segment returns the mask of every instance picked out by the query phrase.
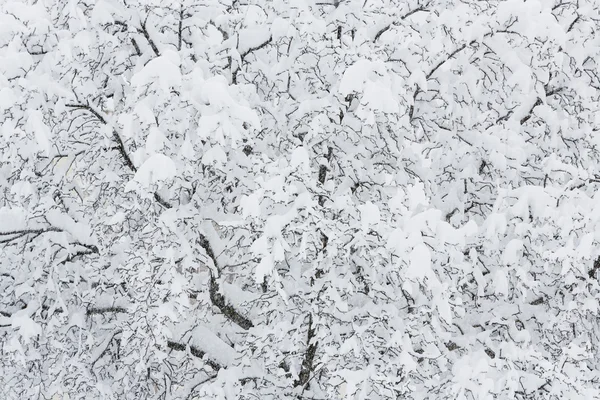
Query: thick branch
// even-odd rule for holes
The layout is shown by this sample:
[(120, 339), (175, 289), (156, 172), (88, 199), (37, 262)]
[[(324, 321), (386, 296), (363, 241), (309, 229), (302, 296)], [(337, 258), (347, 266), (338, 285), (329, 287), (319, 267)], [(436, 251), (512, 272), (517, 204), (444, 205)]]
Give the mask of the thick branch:
[(198, 387), (208, 382), (217, 378), (218, 374), (216, 374), (211, 376), (210, 376), (203, 380), (197, 383), (192, 386), (186, 400), (191, 399), (192, 399), (195, 391)]
[(93, 308), (88, 308), (86, 311), (86, 315), (89, 316), (97, 315), (101, 315), (109, 313), (127, 313), (127, 309), (123, 307), (91, 307)]
[(107, 352), (110, 346), (110, 345), (116, 336), (122, 333), (122, 332), (121, 328), (113, 333), (109, 339), (105, 341), (104, 349), (103, 350), (92, 362), (90, 367), (93, 371), (93, 369), (95, 365)]
[(545, 300), (544, 297), (539, 297), (539, 298), (531, 302), (530, 304), (536, 306), (544, 303)]
[[(526, 115), (520, 121), (520, 125), (523, 125), (532, 117), (534, 109), (538, 106), (543, 104), (543, 103), (542, 99), (538, 97)], [(560, 87), (555, 89), (550, 90), (548, 89), (548, 85), (546, 85), (545, 88), (545, 97), (549, 97), (560, 92), (564, 88)]]
[(146, 27), (147, 17), (146, 20), (141, 24), (141, 28), (137, 30), (139, 31), (145, 38), (149, 44), (153, 51), (157, 57), (161, 55), (156, 45), (150, 36), (148, 31)]
[(272, 41), (272, 37), (269, 37), (266, 41), (259, 45), (255, 47), (249, 49), (241, 55), (242, 62), (245, 58), (245, 57), (252, 53), (261, 49), (268, 45)]
[(305, 353), (300, 372), (298, 378), (294, 383), (294, 387), (305, 386), (308, 382), (310, 378), (310, 375), (314, 369), (313, 365), (316, 352), (318, 344), (318, 342), (310, 343), (315, 336), (315, 330), (312, 325), (313, 323), (312, 314), (309, 314), (308, 328), (307, 349)]
[(219, 292), (219, 286), (213, 274), (211, 272), (209, 291), (210, 299), (213, 305), (217, 307), (228, 319), (242, 328), (242, 329), (247, 330), (254, 326), (252, 321), (240, 314), (232, 305), (228, 303), (224, 296)]
[[(124, 161), (126, 165), (133, 173), (137, 173), (137, 168), (127, 153), (125, 146), (120, 136), (114, 127), (112, 130), (113, 134), (113, 137), (117, 144), (117, 148)], [(106, 119), (92, 107), (90, 105), (74, 104), (67, 104), (66, 107), (83, 110), (90, 112), (95, 117), (104, 125), (108, 125)], [(154, 197), (157, 201), (161, 205), (166, 208), (172, 208), (172, 205), (167, 201), (161, 197), (158, 193), (154, 193)]]
[[(141, 28), (136, 29), (138, 33), (142, 34), (152, 49), (156, 56), (160, 56), (160, 53), (155, 43), (150, 36), (149, 32), (147, 31), (146, 24), (147, 19), (141, 24)], [(126, 32), (130, 29), (127, 23), (122, 21), (115, 21), (108, 25), (117, 25), (121, 27), (121, 32)], [(137, 42), (134, 38), (130, 38), (131, 42), (136, 52), (136, 56), (140, 56), (142, 53)], [(181, 43), (179, 43), (179, 51), (181, 48)], [(181, 29), (181, 21), (180, 23), (180, 31)], [(181, 41), (181, 35), (180, 38)]]
[(218, 272), (219, 268), (217, 258), (207, 238), (203, 234), (199, 234), (199, 244), (205, 251), (208, 257), (212, 260), (214, 265)]
[[(220, 310), (228, 319), (242, 328), (242, 329), (247, 330), (253, 326), (252, 321), (242, 315), (231, 305), (227, 301), (223, 295), (219, 291), (219, 285), (216, 280), (214, 272), (211, 272), (209, 284), (209, 296), (212, 304)], [(199, 244), (205, 251), (207, 255), (213, 262), (213, 263), (218, 272), (219, 268), (216, 256), (208, 240), (204, 235), (200, 234)]]
[[(223, 29), (216, 24), (212, 21), (208, 22), (215, 27), (222, 35), (223, 36), (223, 40), (225, 41), (229, 40), (229, 35), (226, 30)], [(224, 67), (227, 69), (231, 69), (232, 63), (232, 59), (231, 55), (227, 55), (227, 65)], [(235, 83), (237, 82), (232, 82)]]
[(183, 2), (180, 6), (179, 18), (178, 27), (178, 48), (177, 46), (178, 51), (181, 51), (182, 47), (183, 26), (183, 19), (184, 15)]
[(208, 358), (204, 359), (205, 354), (205, 352), (194, 346), (180, 343), (172, 341), (168, 341), (167, 344), (168, 348), (177, 351), (185, 351), (189, 345), (190, 353), (194, 356), (204, 360), (210, 367), (217, 371), (223, 367), (216, 362)]
[(49, 228), (17, 230), (5, 232), (0, 232), (0, 244), (8, 243), (26, 236), (31, 234), (35, 235), (34, 238), (44, 233), (51, 232), (63, 232), (63, 230), (58, 228), (53, 227), (49, 227)]
[(0, 232), (0, 236), (17, 235), (36, 234), (40, 234), (50, 232), (62, 232), (63, 230), (59, 228), (53, 227), (47, 227), (49, 228), (29, 229), (16, 230), (4, 232)]
[[(117, 131), (113, 127), (113, 137), (117, 144), (119, 153), (120, 153), (125, 163), (130, 170), (135, 173), (137, 169), (129, 156), (126, 151), (125, 146), (120, 136)], [(89, 105), (75, 104), (67, 104), (66, 107), (88, 111), (89, 112), (100, 121), (103, 125), (107, 125), (107, 122), (104, 117), (93, 108)]]
[(87, 255), (95, 254), (98, 253), (90, 250), (85, 250), (87, 251), (78, 251), (74, 253), (69, 254), (66, 258), (59, 263), (59, 265), (63, 265), (74, 260), (75, 258), (80, 257)]
[(575, 25), (580, 19), (580, 15), (577, 15), (577, 16), (572, 23), (571, 23), (566, 31), (566, 33), (568, 33), (572, 30)]
[(172, 205), (164, 199), (157, 193), (155, 191), (154, 196), (155, 200), (165, 208), (169, 209), (172, 208)]

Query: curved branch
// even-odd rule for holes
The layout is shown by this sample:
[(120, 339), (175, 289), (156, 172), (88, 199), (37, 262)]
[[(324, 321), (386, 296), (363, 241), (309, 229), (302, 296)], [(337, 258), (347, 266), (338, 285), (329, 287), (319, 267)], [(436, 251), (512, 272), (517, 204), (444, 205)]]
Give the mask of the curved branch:
[[(126, 165), (133, 173), (137, 173), (137, 167), (133, 163), (126, 150), (124, 143), (115, 128), (111, 126), (113, 134), (113, 138), (117, 144), (117, 148)], [(89, 105), (77, 104), (67, 104), (66, 107), (88, 111), (95, 117), (104, 125), (108, 125), (106, 119), (98, 112), (94, 108)], [(171, 204), (157, 193), (155, 191), (154, 197), (159, 204), (168, 209), (172, 208)]]
[[(428, 10), (424, 8), (426, 7), (424, 6), (419, 6), (419, 7), (415, 9), (410, 11), (404, 15), (400, 17), (400, 20), (403, 20), (412, 15), (418, 12), (428, 12)], [(373, 42), (375, 42), (380, 38), (382, 34), (389, 30), (393, 26), (399, 24), (396, 22), (386, 26), (378, 31), (373, 40)]]
[(240, 55), (241, 60), (240, 64), (241, 65), (236, 68), (236, 70), (232, 72), (232, 83), (237, 84), (237, 74), (239, 71), (244, 61), (245, 57), (249, 56), (248, 55), (265, 47), (270, 43), (272, 42), (272, 36), (271, 36), (264, 42), (254, 47), (250, 48), (246, 51)]
[[(245, 330), (247, 330), (254, 326), (251, 320), (245, 317), (235, 309), (232, 305), (228, 303), (224, 296), (219, 291), (219, 285), (216, 279), (213, 271), (211, 271), (209, 283), (209, 296), (212, 304), (220, 310), (223, 314), (228, 319)], [(215, 267), (218, 273), (219, 268), (216, 256), (208, 240), (204, 235), (200, 234), (199, 240), (199, 244), (205, 251), (208, 257), (212, 260)]]

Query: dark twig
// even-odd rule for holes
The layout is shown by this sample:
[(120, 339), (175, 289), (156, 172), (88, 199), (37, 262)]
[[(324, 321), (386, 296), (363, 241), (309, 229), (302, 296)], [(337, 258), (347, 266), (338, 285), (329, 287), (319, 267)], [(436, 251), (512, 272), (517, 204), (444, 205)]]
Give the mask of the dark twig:
[[(373, 42), (375, 42), (380, 38), (382, 34), (389, 30), (393, 25), (397, 25), (399, 23), (395, 22), (386, 26), (378, 31), (373, 40)], [(406, 14), (400, 17), (400, 20), (403, 20), (412, 15), (416, 13), (421, 11), (425, 12), (429, 12), (426, 10), (424, 6), (420, 6), (420, 7), (410, 11)]]
[(237, 84), (237, 74), (239, 71), (245, 59), (248, 55), (265, 47), (270, 43), (272, 42), (272, 37), (269, 37), (266, 41), (254, 47), (250, 48), (246, 51), (245, 52), (240, 54), (241, 62), (240, 61), (240, 66), (237, 67), (235, 71), (232, 72), (232, 83)]
[[(520, 125), (523, 125), (532, 117), (534, 109), (538, 106), (543, 104), (543, 103), (542, 99), (538, 97), (528, 112), (520, 121)], [(548, 97), (558, 93), (564, 89), (563, 87), (559, 87), (551, 90), (548, 89), (548, 85), (546, 85), (545, 88), (545, 96)]]
[(118, 329), (120, 330), (115, 331), (110, 338), (106, 341), (105, 342), (105, 347), (103, 350), (96, 359), (93, 360), (90, 366), (91, 370), (92, 368), (92, 371), (95, 365), (107, 352), (110, 346), (110, 345), (116, 336), (122, 333), (122, 329)]
[(160, 55), (160, 53), (155, 43), (150, 36), (150, 35), (146, 27), (147, 19), (148, 21), (148, 15), (143, 23), (141, 23), (141, 28), (137, 30), (143, 35), (157, 57), (161, 56)]
[(190, 390), (190, 392), (187, 397), (187, 399), (189, 399), (193, 398), (193, 395), (196, 389), (200, 386), (208, 382), (217, 378), (218, 374), (216, 374), (211, 376), (210, 376), (194, 385)]

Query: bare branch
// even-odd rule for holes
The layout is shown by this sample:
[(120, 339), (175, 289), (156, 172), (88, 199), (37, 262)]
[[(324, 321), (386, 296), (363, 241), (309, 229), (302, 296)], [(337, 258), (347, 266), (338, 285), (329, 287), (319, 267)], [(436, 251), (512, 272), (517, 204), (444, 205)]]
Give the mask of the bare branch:
[(0, 237), (5, 236), (4, 238), (0, 239), (0, 244), (9, 243), (16, 240), (31, 234), (36, 236), (34, 238), (42, 234), (50, 232), (63, 232), (63, 230), (58, 228), (52, 227), (47, 227), (49, 228), (31, 229), (17, 230), (6, 232), (0, 232)]
[[(113, 127), (113, 139), (117, 142), (118, 150), (125, 162), (125, 163), (130, 170), (135, 173), (137, 170), (131, 159), (127, 153), (125, 146), (120, 136), (117, 131)], [(67, 107), (75, 109), (84, 110), (89, 112), (97, 118), (102, 124), (107, 125), (106, 119), (98, 112), (94, 108), (89, 105), (77, 104), (66, 104), (66, 108)]]
[(252, 53), (261, 49), (268, 45), (272, 41), (272, 37), (269, 37), (266, 41), (255, 47), (249, 49), (241, 55), (242, 60), (244, 60), (246, 56), (247, 56)]

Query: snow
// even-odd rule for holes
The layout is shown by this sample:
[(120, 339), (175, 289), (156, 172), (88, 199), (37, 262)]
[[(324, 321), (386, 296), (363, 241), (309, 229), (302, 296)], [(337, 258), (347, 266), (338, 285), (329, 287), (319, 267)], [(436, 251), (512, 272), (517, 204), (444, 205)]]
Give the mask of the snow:
[(146, 64), (143, 69), (134, 75), (131, 79), (131, 84), (139, 90), (141, 86), (149, 85), (156, 82), (163, 93), (169, 93), (172, 87), (176, 89), (180, 87), (182, 83), (182, 77), (179, 65), (181, 61), (177, 52), (169, 49), (164, 49), (162, 55), (153, 59)]
[(234, 365), (238, 354), (232, 348), (205, 326), (199, 325), (190, 333), (191, 341), (190, 339), (190, 344), (196, 346), (202, 350), (205, 351), (207, 356), (221, 365), (226, 367)]
[(361, 104), (370, 109), (386, 113), (400, 113), (400, 106), (396, 100), (396, 96), (392, 93), (390, 87), (381, 82), (369, 82), (365, 84), (363, 95), (361, 98)]
[(406, 272), (408, 278), (412, 278), (421, 281), (432, 273), (431, 268), (431, 263), (432, 263), (430, 251), (426, 245), (421, 243), (414, 247), (409, 256), (409, 267)]
[(519, 239), (513, 239), (507, 244), (503, 254), (503, 263), (506, 265), (513, 265), (518, 264), (523, 253), (524, 245), (523, 241)]
[(400, 107), (395, 95), (392, 91), (391, 82), (385, 67), (384, 63), (361, 59), (346, 69), (339, 85), (339, 93), (346, 96), (352, 93), (361, 93), (360, 100), (360, 105), (365, 108), (358, 110), (358, 115), (370, 124), (374, 122), (373, 112), (396, 113), (400, 113)]
[(27, 223), (27, 215), (24, 209), (20, 208), (16, 208), (0, 207), (0, 219), (2, 228), (0, 228), (2, 232), (7, 232), (26, 229)]
[(255, 272), (255, 279), (256, 283), (263, 283), (264, 278), (271, 275), (275, 266), (274, 264), (273, 257), (264, 251), (263, 256), (258, 264), (257, 264)]
[(15, 103), (16, 99), (15, 92), (10, 88), (6, 87), (1, 89), (0, 90), (0, 113), (2, 113), (7, 110)]
[(50, 156), (51, 152), (51, 143), (52, 135), (50, 130), (43, 121), (43, 117), (41, 112), (36, 110), (37, 111), (29, 111), (29, 117), (27, 121), (29, 131), (34, 135), (39, 150), (43, 152), (43, 155)]
[(52, 226), (63, 230), (69, 233), (74, 239), (83, 244), (91, 245), (95, 245), (96, 241), (93, 239), (93, 235), (91, 227), (81, 222), (76, 222), (69, 216), (55, 209), (52, 209), (46, 215), (46, 219)]
[(507, 273), (506, 269), (499, 268), (496, 272), (493, 279), (494, 289), (495, 293), (502, 296), (508, 296), (509, 284)]
[(262, 27), (241, 29), (238, 34), (239, 40), (237, 49), (240, 55), (244, 54), (250, 50), (256, 48), (266, 41), (271, 37), (271, 34), (268, 26), (260, 26)]
[(300, 170), (300, 172), (306, 173), (310, 173), (310, 160), (309, 155), (305, 147), (299, 146), (292, 152), (291, 157), (291, 167), (296, 168)]
[(380, 218), (381, 218), (379, 209), (376, 205), (371, 202), (367, 202), (359, 207), (361, 217), (362, 229), (366, 230), (372, 225), (376, 225), (380, 222)]
[(135, 174), (134, 180), (144, 187), (148, 187), (153, 184), (171, 179), (175, 177), (177, 173), (177, 169), (175, 164), (172, 159), (162, 154), (156, 153), (158, 154), (151, 155), (142, 165)]
[(96, 25), (102, 25), (106, 24), (113, 23), (115, 19), (114, 16), (123, 14), (124, 10), (120, 9), (113, 2), (105, 1), (100, 1), (96, 2), (92, 11), (91, 18), (92, 23)]
[(255, 217), (259, 217), (261, 214), (260, 200), (261, 196), (259, 193), (254, 193), (249, 195), (244, 195), (240, 201), (240, 206), (242, 210), (242, 214), (244, 218)]
[(148, 136), (146, 140), (146, 150), (148, 154), (153, 154), (158, 153), (163, 150), (164, 147), (168, 145), (168, 140), (165, 136), (161, 131), (161, 130), (156, 127), (150, 127)]
[(23, 340), (26, 345), (36, 336), (42, 333), (42, 327), (26, 314), (20, 314), (12, 317), (12, 326), (18, 330), (20, 336)]
[[(2, 344), (0, 385), (6, 398), (52, 397), (68, 393), (69, 400), (142, 396), (199, 399), (389, 398), (482, 400), (519, 397), (600, 398), (594, 366), (600, 362), (597, 337), (600, 221), (599, 82), (592, 72), (600, 63), (596, 0), (557, 4), (538, 0), (494, 2), (411, 2), (393, 7), (382, 1), (219, 3), (95, 1), (85, 8), (80, 1), (0, 2), (0, 333)], [(207, 353), (174, 350), (167, 345), (169, 339)], [(210, 243), (214, 255), (198, 244), (201, 233)], [(324, 184), (318, 179), (321, 164), (328, 171)], [(171, 208), (158, 205), (156, 195), (168, 200)], [(75, 243), (99, 248), (90, 254)], [(392, 24), (376, 41), (374, 34)]]
[(221, 146), (217, 145), (207, 150), (204, 154), (202, 158), (202, 163), (206, 165), (213, 165), (222, 166), (226, 164), (228, 160), (227, 154), (226, 154)]
[(275, 41), (286, 36), (290, 30), (291, 24), (290, 26), (289, 20), (278, 17), (272, 21), (271, 26), (271, 35)]

